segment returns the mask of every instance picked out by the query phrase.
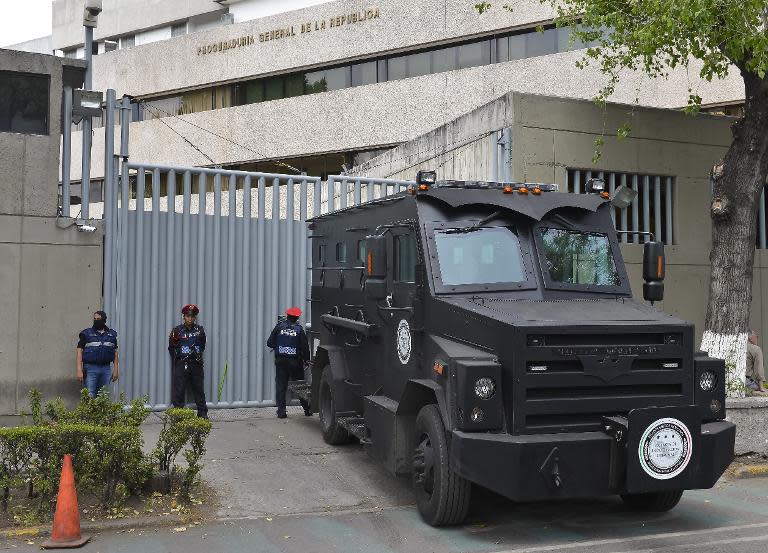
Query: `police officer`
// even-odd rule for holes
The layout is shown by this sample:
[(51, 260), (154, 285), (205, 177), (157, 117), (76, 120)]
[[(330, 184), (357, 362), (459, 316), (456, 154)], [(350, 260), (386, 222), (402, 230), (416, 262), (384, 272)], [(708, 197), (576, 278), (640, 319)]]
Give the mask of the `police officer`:
[(107, 317), (105, 311), (96, 311), (93, 315), (92, 327), (87, 328), (80, 332), (76, 352), (76, 364), (77, 378), (80, 382), (84, 382), (90, 396), (95, 398), (101, 388), (108, 388), (109, 384), (118, 380), (119, 372), (117, 333), (106, 325)]
[[(309, 348), (308, 341), (304, 328), (297, 321), (303, 312), (298, 308), (293, 307), (286, 310), (286, 319), (279, 321), (271, 333), (267, 342), (267, 346), (274, 350), (275, 356), (277, 418), (287, 418), (286, 411), (286, 393), (289, 380), (304, 380), (303, 369), (304, 363), (309, 361)], [(306, 417), (312, 415), (309, 405), (304, 399), (300, 399)]]
[(203, 355), (206, 345), (206, 335), (203, 327), (195, 323), (200, 308), (193, 304), (187, 304), (181, 310), (184, 322), (172, 329), (169, 338), (169, 344), (168, 348), (172, 362), (172, 382), (171, 399), (173, 407), (184, 407), (186, 396), (186, 387), (189, 383), (196, 405), (198, 417), (208, 419), (204, 385)]

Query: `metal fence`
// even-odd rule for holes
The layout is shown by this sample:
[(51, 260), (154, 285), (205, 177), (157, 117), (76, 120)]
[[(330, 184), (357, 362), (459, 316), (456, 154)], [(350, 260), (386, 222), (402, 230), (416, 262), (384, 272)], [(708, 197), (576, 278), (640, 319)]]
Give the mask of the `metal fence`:
[(152, 408), (165, 408), (170, 396), (170, 360), (167, 350), (168, 333), (181, 319), (179, 311), (182, 305), (195, 302), (201, 309), (199, 321), (206, 329), (209, 343), (204, 356), (206, 371), (206, 395), (210, 406), (227, 407), (273, 405), (274, 396), (272, 357), (265, 345), (268, 334), (285, 308), (298, 304), (310, 317), (307, 218), (400, 191), (409, 183), (400, 181), (332, 176), (324, 183), (317, 177), (123, 163), (118, 192), (113, 197), (106, 188), (110, 205), (105, 206), (105, 305), (119, 334), (122, 374), (118, 387), (129, 399), (146, 395)]
[[(599, 178), (605, 182), (611, 194), (622, 184), (638, 192), (637, 198), (628, 208), (615, 210), (612, 215), (618, 229), (624, 231), (640, 231), (653, 233), (656, 240), (662, 241), (668, 245), (674, 244), (673, 219), (674, 177), (668, 176), (630, 173), (595, 171), (580, 169), (568, 169), (567, 176), (566, 191), (574, 193), (584, 193), (586, 181), (592, 178)], [(637, 243), (649, 241), (651, 237), (629, 234), (618, 234), (620, 242)]]

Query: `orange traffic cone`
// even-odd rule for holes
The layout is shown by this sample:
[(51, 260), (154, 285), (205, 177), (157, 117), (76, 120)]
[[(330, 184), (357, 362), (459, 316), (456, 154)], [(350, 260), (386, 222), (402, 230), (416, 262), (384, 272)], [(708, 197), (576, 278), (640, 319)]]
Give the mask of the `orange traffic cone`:
[(51, 538), (40, 546), (45, 549), (68, 548), (75, 548), (83, 546), (91, 538), (81, 535), (79, 514), (72, 462), (72, 457), (67, 453), (64, 457)]

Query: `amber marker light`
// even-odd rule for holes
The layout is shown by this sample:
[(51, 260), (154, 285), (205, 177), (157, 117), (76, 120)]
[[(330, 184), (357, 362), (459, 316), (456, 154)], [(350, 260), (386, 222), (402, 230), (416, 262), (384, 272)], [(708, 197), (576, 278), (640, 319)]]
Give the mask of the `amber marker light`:
[(542, 193), (542, 189), (538, 187), (534, 187), (531, 191), (533, 195), (539, 195)]
[(512, 194), (514, 190), (513, 187), (509, 186), (504, 186), (503, 189), (503, 193), (506, 194)]
[(518, 189), (518, 193), (523, 194), (528, 194), (528, 190), (526, 187), (522, 187)]
[(370, 251), (367, 254), (367, 271), (369, 277), (373, 274), (373, 253), (374, 252)]
[(601, 198), (605, 199), (609, 199), (610, 197), (610, 196), (609, 192), (605, 191), (604, 191), (600, 193)]
[(420, 191), (428, 191), (430, 187), (429, 186), (428, 184), (419, 184), (418, 189)]

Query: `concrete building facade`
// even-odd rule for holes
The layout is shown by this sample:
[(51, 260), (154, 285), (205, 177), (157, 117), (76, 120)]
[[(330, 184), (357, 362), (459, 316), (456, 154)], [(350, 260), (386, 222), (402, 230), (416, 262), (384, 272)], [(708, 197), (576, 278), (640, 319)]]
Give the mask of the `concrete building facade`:
[(27, 407), (26, 397), (30, 388), (39, 388), (48, 399), (57, 396), (72, 398), (80, 392), (75, 378), (74, 351), (78, 331), (89, 323), (91, 314), (101, 304), (102, 256), (100, 233), (86, 234), (77, 232), (71, 221), (58, 218), (58, 179), (61, 124), (62, 88), (65, 84), (76, 87), (82, 87), (85, 66), (82, 61), (0, 49), (0, 211), (0, 311), (2, 318), (0, 329), (0, 414), (18, 413)]

